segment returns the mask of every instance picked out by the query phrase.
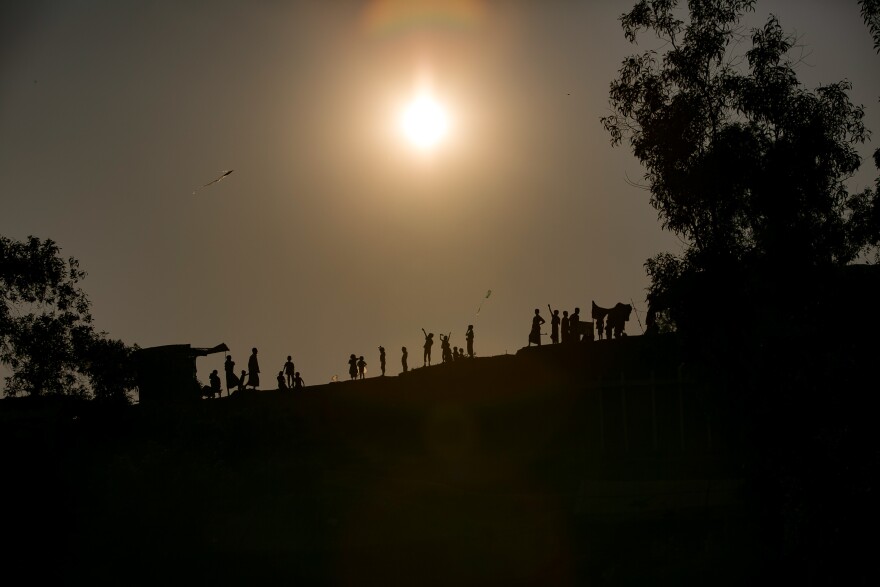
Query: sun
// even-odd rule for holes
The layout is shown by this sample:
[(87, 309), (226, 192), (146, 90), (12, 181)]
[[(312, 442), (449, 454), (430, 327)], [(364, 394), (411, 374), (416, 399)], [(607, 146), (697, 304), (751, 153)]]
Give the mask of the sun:
[(400, 119), (401, 129), (408, 140), (417, 148), (421, 150), (430, 150), (439, 144), (447, 135), (449, 127), (449, 118), (446, 111), (439, 102), (428, 95), (420, 95), (412, 100), (404, 109)]

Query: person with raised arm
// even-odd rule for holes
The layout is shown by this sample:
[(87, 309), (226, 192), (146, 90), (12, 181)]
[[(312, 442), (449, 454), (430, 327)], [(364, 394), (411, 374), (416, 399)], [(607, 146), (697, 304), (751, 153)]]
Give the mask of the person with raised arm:
[(559, 329), (560, 323), (559, 310), (553, 310), (548, 303), (548, 309), (551, 314), (551, 341), (554, 345), (559, 343)]
[(434, 341), (433, 339), (434, 335), (433, 333), (427, 333), (423, 327), (422, 331), (425, 337), (425, 342), (423, 347), (424, 351), (423, 362), (424, 362), (423, 366), (429, 366), (431, 363), (431, 349), (433, 345)]

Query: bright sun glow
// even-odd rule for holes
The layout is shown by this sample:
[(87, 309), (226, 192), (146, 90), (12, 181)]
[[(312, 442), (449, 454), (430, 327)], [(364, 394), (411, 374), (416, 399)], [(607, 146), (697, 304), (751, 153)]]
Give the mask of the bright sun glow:
[(448, 117), (442, 106), (429, 96), (424, 95), (416, 98), (405, 108), (401, 118), (401, 126), (405, 135), (413, 145), (422, 150), (427, 150), (437, 145), (447, 133), (449, 125)]

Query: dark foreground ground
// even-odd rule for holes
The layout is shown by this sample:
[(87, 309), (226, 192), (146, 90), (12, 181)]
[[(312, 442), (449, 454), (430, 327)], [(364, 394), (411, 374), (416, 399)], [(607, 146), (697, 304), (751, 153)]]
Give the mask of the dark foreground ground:
[(3, 451), (4, 567), (22, 567), (30, 584), (46, 578), (58, 584), (109, 584), (496, 585), (740, 585), (767, 578), (775, 554), (763, 551), (757, 536), (760, 515), (751, 501), (734, 435), (702, 413), (698, 392), (677, 380), (675, 352), (667, 345), (647, 347), (635, 337), (574, 350), (544, 349), (417, 370), (407, 375), (310, 387), (300, 393), (269, 391), (167, 407), (102, 408), (69, 402), (1, 401), (0, 412)]

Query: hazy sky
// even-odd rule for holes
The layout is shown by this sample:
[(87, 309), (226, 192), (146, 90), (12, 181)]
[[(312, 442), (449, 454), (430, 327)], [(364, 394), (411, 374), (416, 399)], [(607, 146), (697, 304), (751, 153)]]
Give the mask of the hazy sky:
[[(622, 60), (637, 49), (624, 40), (617, 19), (635, 0), (457, 0), (428, 11), (411, 10), (418, 2), (324, 0), (222, 1), (29, 0), (0, 7), (0, 234), (18, 239), (31, 235), (54, 239), (90, 273), (84, 284), (99, 329), (141, 347), (184, 342), (203, 347), (227, 342), (239, 369), (245, 368), (251, 347), (259, 347), (265, 389), (290, 353), (308, 385), (347, 377), (347, 356), (364, 354), (370, 376), (379, 374), (378, 345), (387, 347), (389, 375), (400, 371), (400, 346), (410, 348), (410, 366), (421, 365), (422, 327), (463, 344), (466, 325), (475, 324), (477, 355), (512, 353), (526, 344), (533, 308), (580, 309), (588, 319), (591, 300), (605, 307), (633, 299), (638, 310), (645, 310), (645, 259), (662, 250), (680, 251), (678, 239), (661, 231), (646, 192), (627, 184), (644, 173), (626, 147), (612, 149), (598, 118), (608, 112), (607, 90)], [(854, 0), (759, 0), (754, 25), (773, 11), (805, 47), (800, 77), (809, 87), (846, 78), (853, 82), (852, 100), (865, 105), (867, 127), (880, 133), (880, 62)], [(406, 101), (425, 83), (449, 112), (451, 127), (447, 138), (431, 153), (419, 152), (404, 140), (396, 122)], [(866, 158), (852, 189), (870, 186), (877, 174), (867, 157), (879, 139), (861, 149)], [(223, 355), (198, 360), (202, 381), (213, 367), (222, 371)], [(236, 172), (193, 196), (192, 190), (230, 168)], [(626, 331), (641, 333), (635, 314)], [(493, 294), (475, 314), (488, 289)]]

